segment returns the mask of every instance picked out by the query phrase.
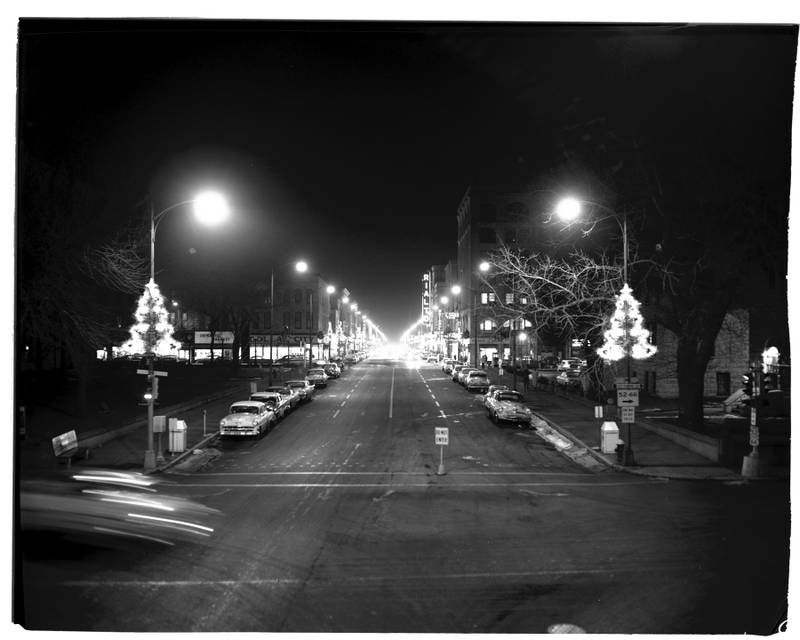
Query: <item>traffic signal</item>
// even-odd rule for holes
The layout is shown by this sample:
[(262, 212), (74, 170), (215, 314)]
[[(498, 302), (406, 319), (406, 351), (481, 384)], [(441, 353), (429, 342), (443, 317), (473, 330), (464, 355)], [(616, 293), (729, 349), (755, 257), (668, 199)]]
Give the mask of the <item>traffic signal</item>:
[(753, 396), (753, 387), (754, 379), (752, 370), (742, 375), (743, 392), (748, 396), (743, 400), (744, 404), (750, 405), (750, 401)]
[(775, 373), (770, 372), (763, 374), (762, 381), (762, 392), (765, 396), (769, 391), (777, 389), (777, 381)]
[(158, 398), (159, 393), (158, 388), (158, 384), (159, 382), (158, 377), (154, 377), (152, 381), (152, 399), (155, 400)]
[(146, 402), (151, 402), (153, 399), (153, 392), (151, 387), (147, 387), (144, 392), (143, 397)]

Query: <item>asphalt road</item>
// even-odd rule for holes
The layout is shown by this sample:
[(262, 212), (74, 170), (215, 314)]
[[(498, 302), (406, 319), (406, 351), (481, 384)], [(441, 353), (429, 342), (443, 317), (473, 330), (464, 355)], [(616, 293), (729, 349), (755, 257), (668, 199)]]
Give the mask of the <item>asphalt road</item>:
[[(261, 440), (224, 440), (215, 445), (218, 455), (193, 473), (169, 473), (164, 491), (190, 497), (226, 513), (209, 544), (109, 549), (68, 545), (28, 551), (24, 563), (26, 628), (60, 630), (221, 632), (360, 632), (545, 633), (575, 626), (589, 633), (772, 633), (786, 616), (789, 521), (788, 483), (766, 481), (734, 484), (656, 481), (613, 471), (584, 468), (563, 457), (534, 432), (493, 425), (483, 412), (479, 397), (467, 393), (432, 364), (416, 369), (401, 362), (368, 360), (350, 369)], [(436, 426), (449, 428), (449, 444), (443, 448), (444, 475), (438, 475), (441, 448), (433, 444)]]

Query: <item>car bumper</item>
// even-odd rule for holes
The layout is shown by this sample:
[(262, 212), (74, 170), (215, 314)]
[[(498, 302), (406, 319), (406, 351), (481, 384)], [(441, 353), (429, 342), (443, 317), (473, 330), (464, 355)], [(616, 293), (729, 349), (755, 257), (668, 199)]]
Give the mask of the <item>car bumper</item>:
[(255, 436), (259, 434), (259, 427), (233, 427), (220, 427), (219, 433), (223, 436)]

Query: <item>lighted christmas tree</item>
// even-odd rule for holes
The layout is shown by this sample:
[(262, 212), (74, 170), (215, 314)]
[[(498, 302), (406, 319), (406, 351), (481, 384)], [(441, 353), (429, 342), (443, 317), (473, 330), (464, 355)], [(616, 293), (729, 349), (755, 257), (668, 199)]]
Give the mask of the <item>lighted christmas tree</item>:
[(140, 297), (135, 315), (136, 322), (130, 329), (130, 338), (120, 349), (125, 353), (134, 354), (153, 353), (157, 355), (175, 355), (181, 344), (172, 338), (173, 328), (169, 321), (168, 313), (164, 305), (164, 300), (156, 283), (151, 279), (146, 286), (143, 295)]
[(643, 327), (643, 318), (639, 310), (640, 303), (633, 297), (631, 288), (625, 283), (620, 293), (616, 298), (615, 310), (610, 320), (610, 328), (604, 332), (605, 344), (597, 350), (598, 355), (606, 361), (617, 361), (629, 355), (636, 359), (645, 359), (655, 354), (658, 349), (648, 342), (651, 333)]

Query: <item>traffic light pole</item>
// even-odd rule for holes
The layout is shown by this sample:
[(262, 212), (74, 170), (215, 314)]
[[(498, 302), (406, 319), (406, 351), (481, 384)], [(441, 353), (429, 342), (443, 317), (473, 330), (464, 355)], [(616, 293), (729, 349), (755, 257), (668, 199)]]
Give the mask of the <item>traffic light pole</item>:
[(758, 406), (761, 394), (761, 375), (757, 368), (753, 367), (751, 371), (752, 394), (750, 404), (750, 432), (749, 444), (752, 446), (751, 453), (743, 458), (742, 469), (741, 473), (743, 477), (757, 477), (761, 475), (761, 466), (758, 448), (759, 444), (758, 413)]

